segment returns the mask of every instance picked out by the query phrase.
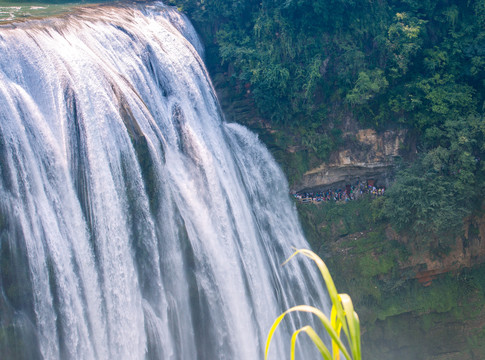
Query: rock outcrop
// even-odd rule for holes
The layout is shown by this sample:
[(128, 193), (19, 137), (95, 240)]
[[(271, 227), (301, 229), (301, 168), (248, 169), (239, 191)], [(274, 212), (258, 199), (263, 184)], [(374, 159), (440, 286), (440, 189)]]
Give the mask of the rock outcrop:
[(353, 183), (358, 180), (363, 181), (374, 179), (379, 186), (389, 186), (394, 175), (396, 159), (407, 156), (414, 151), (415, 147), (406, 130), (389, 130), (379, 133), (372, 129), (361, 129), (354, 132), (349, 132), (344, 135), (345, 146), (332, 154), (328, 162), (305, 173), (300, 181), (292, 187), (293, 191), (322, 189)]

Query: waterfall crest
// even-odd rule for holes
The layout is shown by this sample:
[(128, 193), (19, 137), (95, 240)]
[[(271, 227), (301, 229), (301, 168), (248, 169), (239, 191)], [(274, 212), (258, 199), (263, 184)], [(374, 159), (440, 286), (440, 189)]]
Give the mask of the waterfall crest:
[[(261, 359), (266, 335), (274, 319), (287, 307), (303, 303), (321, 306), (323, 296), (311, 263), (294, 261), (281, 268), (280, 264), (292, 253), (291, 246), (306, 247), (294, 206), (288, 198), (288, 187), (283, 174), (256, 136), (240, 125), (223, 123), (215, 94), (202, 60), (203, 49), (192, 26), (182, 15), (160, 3), (89, 7), (65, 16), (0, 26), (0, 333), (0, 352), (13, 358), (80, 359)], [(271, 351), (274, 359), (288, 358), (288, 332), (300, 323), (296, 316), (284, 326)], [(309, 359), (313, 350), (300, 349)]]

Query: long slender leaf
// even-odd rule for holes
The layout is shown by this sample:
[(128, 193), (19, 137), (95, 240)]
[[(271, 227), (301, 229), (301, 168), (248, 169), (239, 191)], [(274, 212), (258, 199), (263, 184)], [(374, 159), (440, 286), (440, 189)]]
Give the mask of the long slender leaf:
[[(340, 354), (343, 354), (347, 360), (361, 360), (361, 355), (360, 324), (358, 316), (354, 309), (350, 296), (346, 294), (338, 294), (337, 290), (329, 271), (323, 260), (310, 250), (304, 249), (295, 249), (295, 252), (282, 264), (284, 265), (295, 256), (300, 253), (313, 260), (317, 265), (326, 284), (332, 305), (330, 321), (323, 312), (314, 307), (306, 305), (301, 305), (290, 308), (278, 317), (273, 324), (268, 335), (265, 350), (265, 360), (267, 359), (271, 340), (276, 329), (287, 314), (297, 311), (312, 313), (318, 317), (331, 339), (332, 345), (332, 354), (312, 327), (305, 326), (294, 332), (291, 339), (291, 359), (294, 360), (295, 355), (296, 339), (301, 332), (305, 332), (312, 340), (320, 352), (324, 360), (340, 360)], [(349, 343), (351, 355), (340, 338), (342, 328)]]
[[(339, 338), (340, 338), (341, 328), (342, 330), (342, 324), (341, 320), (337, 317), (337, 311), (335, 306), (332, 306), (331, 315), (331, 322), (332, 326), (336, 331)], [(336, 343), (332, 339), (332, 346), (333, 360), (340, 360), (340, 352)]]
[(358, 321), (358, 317), (354, 315), (355, 313), (351, 299), (349, 295), (345, 294), (339, 294), (340, 299), (342, 304), (345, 311), (346, 318), (348, 325), (350, 334), (349, 341), (353, 357), (356, 359), (361, 357), (360, 340), (360, 325)]
[[(344, 311), (341, 303), (339, 297), (337, 290), (330, 273), (326, 265), (321, 258), (311, 251), (307, 249), (295, 249), (295, 252), (282, 264), (284, 265), (291, 259), (295, 256), (300, 253), (313, 260), (317, 265), (326, 284), (330, 299), (332, 303), (336, 308), (338, 318), (343, 319), (345, 318)], [(350, 337), (349, 330), (346, 322), (342, 320), (342, 327), (348, 339)]]
[(305, 332), (311, 339), (320, 352), (323, 359), (328, 360), (332, 360), (332, 356), (326, 346), (318, 335), (313, 329), (313, 328), (309, 326), (304, 326), (306, 327), (301, 328), (293, 333), (291, 341), (291, 360), (295, 360), (295, 351), (296, 339), (300, 332)]
[(314, 307), (306, 305), (300, 305), (291, 308), (286, 311), (277, 318), (273, 324), (267, 337), (265, 352), (265, 359), (267, 359), (270, 342), (277, 327), (286, 315), (292, 312), (299, 311), (305, 312), (312, 313), (318, 317), (329, 335), (330, 335), (331, 339), (335, 341), (338, 347), (342, 352), (347, 359), (351, 360), (352, 358), (349, 353), (345, 346), (339, 337), (336, 331), (332, 328), (331, 323), (325, 315), (318, 309)]

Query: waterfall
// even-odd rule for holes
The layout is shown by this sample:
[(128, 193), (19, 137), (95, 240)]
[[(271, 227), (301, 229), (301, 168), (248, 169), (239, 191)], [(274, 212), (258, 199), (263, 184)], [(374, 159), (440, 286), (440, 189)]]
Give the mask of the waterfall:
[[(240, 125), (225, 123), (203, 61), (203, 49), (193, 28), (183, 15), (160, 3), (87, 6), (62, 16), (0, 25), (0, 352), (9, 359), (262, 359), (266, 335), (274, 319), (288, 307), (302, 303), (325, 307), (322, 284), (311, 263), (302, 259), (280, 266), (296, 247), (307, 247), (283, 173), (255, 135)], [(310, 320), (302, 317), (286, 320), (270, 350), (272, 359), (288, 359), (290, 332)], [(315, 352), (304, 339), (299, 350), (304, 359), (312, 358)]]

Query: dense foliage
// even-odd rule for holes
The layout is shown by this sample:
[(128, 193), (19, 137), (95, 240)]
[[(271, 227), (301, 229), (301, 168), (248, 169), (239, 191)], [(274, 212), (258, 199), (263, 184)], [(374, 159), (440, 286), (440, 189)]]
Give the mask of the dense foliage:
[(235, 89), (253, 100), (258, 111), (270, 123), (277, 146), (294, 149), (287, 153), (286, 169), (291, 181), (307, 167), (325, 159), (339, 143), (339, 126), (344, 117), (351, 116), (363, 125), (380, 129), (400, 127), (408, 129), (418, 137), (418, 160), (401, 172), (385, 204), (385, 214), (397, 228), (418, 232), (424, 229), (441, 232), (457, 229), (462, 219), (480, 206), (485, 185), (483, 161), (485, 154), (484, 144), (485, 76), (485, 0), (421, 0), (361, 0), (257, 0), (171, 0), (170, 4), (176, 4), (191, 17), (202, 34), (208, 49), (208, 66), (224, 71)]
[(439, 127), (432, 128), (434, 135), (430, 131), (426, 133), (434, 143), (433, 147), (426, 151), (409, 167), (399, 173), (396, 181), (387, 194), (384, 210), (395, 226), (399, 230), (407, 229), (415, 233), (423, 235), (427, 233), (436, 234), (443, 237), (445, 233), (461, 231), (463, 223), (463, 218), (472, 214), (474, 210), (479, 210), (485, 189), (485, 171), (483, 159), (485, 152), (485, 123), (483, 117), (471, 116), (467, 118), (448, 119)]

